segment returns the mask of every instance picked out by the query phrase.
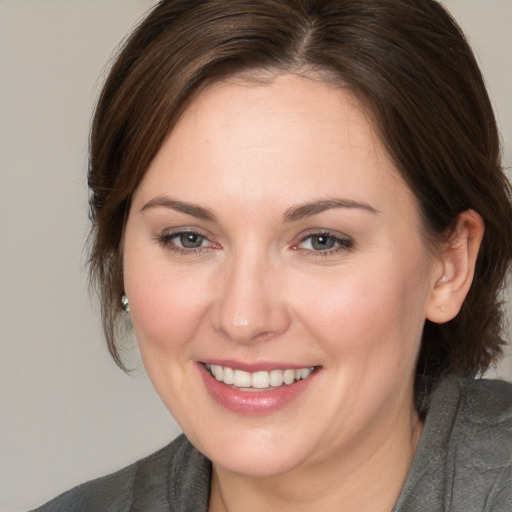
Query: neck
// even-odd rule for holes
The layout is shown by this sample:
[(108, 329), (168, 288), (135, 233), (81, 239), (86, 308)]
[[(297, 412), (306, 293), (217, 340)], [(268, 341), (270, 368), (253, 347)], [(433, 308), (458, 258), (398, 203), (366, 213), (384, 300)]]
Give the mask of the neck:
[(334, 511), (387, 512), (391, 511), (399, 495), (414, 457), (423, 426), (415, 412), (411, 412), (407, 421), (401, 423), (397, 421), (390, 423), (385, 435), (376, 436), (371, 428), (363, 445), (340, 452), (333, 453), (332, 457), (319, 463), (305, 464), (284, 474), (261, 477), (251, 477), (230, 472), (214, 465), (213, 469), (209, 512), (230, 512), (242, 510), (246, 512), (257, 512), (264, 510), (271, 512), (296, 512), (316, 510)]

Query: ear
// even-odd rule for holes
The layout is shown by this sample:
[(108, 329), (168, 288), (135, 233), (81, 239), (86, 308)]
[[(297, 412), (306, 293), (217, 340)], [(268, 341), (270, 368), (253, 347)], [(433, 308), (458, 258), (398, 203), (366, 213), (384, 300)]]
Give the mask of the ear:
[(484, 221), (479, 214), (472, 210), (467, 210), (459, 215), (453, 235), (437, 257), (439, 265), (436, 265), (431, 294), (427, 303), (426, 316), (430, 321), (437, 323), (444, 323), (454, 318), (459, 312), (469, 290), (473, 279), (477, 257), (485, 229)]

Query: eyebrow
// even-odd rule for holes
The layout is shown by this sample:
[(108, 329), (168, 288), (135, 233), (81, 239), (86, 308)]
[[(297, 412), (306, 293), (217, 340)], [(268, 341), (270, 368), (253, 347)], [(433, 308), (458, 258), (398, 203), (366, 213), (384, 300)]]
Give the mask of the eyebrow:
[[(359, 209), (375, 214), (381, 213), (378, 210), (368, 204), (357, 201), (345, 199), (328, 199), (305, 203), (289, 208), (285, 213), (283, 217), (285, 222), (293, 222), (316, 215), (325, 211), (338, 208)], [(151, 208), (163, 207), (187, 214), (202, 220), (213, 222), (217, 220), (215, 215), (212, 211), (208, 209), (193, 203), (180, 201), (164, 196), (159, 196), (147, 202), (140, 211), (144, 211)]]
[(151, 208), (160, 207), (168, 208), (183, 213), (190, 215), (199, 219), (212, 222), (216, 221), (216, 217), (213, 212), (208, 209), (193, 203), (179, 201), (166, 197), (158, 196), (148, 202), (142, 207), (141, 212)]
[(380, 212), (370, 205), (358, 201), (346, 199), (327, 199), (307, 203), (289, 208), (284, 215), (284, 222), (292, 222), (316, 215), (325, 211), (338, 208), (359, 209), (375, 214), (379, 214)]

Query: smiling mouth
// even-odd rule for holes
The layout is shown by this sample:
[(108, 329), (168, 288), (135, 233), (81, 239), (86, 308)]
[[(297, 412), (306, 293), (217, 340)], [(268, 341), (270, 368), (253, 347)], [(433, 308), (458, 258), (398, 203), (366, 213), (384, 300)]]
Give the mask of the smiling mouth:
[(241, 391), (249, 391), (268, 390), (286, 385), (288, 386), (297, 382), (308, 378), (314, 372), (316, 367), (308, 367), (297, 369), (278, 369), (267, 371), (249, 372), (224, 366), (212, 364), (204, 364), (205, 368), (216, 380)]

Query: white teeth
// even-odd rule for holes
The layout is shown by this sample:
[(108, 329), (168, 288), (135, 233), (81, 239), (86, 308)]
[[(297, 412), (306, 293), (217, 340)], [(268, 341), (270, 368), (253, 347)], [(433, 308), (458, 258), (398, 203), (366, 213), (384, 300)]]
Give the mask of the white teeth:
[(212, 367), (212, 373), (217, 380), (219, 381), (223, 381), (223, 374), (224, 372), (223, 367), (215, 365), (213, 366)]
[(284, 371), (284, 380), (285, 384), (289, 385), (293, 383), (295, 379), (295, 370), (289, 369)]
[(269, 387), (270, 379), (269, 372), (263, 371), (259, 371), (261, 372), (256, 372), (252, 374), (251, 379), (251, 385), (252, 387), (261, 389)]
[[(242, 387), (246, 388), (251, 387), (251, 373), (240, 370), (234, 370), (234, 381), (233, 383), (235, 387)], [(214, 366), (216, 365), (212, 365), (212, 369)]]
[[(300, 379), (304, 379), (308, 378), (311, 374), (313, 370), (313, 368), (304, 368), (300, 370)], [(299, 377), (298, 379), (296, 375), (296, 379), (299, 380)]]
[(223, 382), (228, 385), (233, 385), (238, 388), (246, 388), (265, 389), (271, 387), (281, 387), (283, 384), (290, 385), (297, 381), (309, 378), (315, 367), (310, 367), (298, 369), (285, 369), (287, 370), (276, 369), (269, 372), (265, 371), (259, 371), (253, 373), (212, 364), (205, 364), (206, 367), (217, 380)]
[(231, 385), (234, 384), (234, 373), (233, 369), (228, 367), (224, 367), (223, 383)]
[(272, 370), (269, 374), (269, 382), (272, 387), (278, 387), (282, 385), (284, 381), (283, 375), (283, 371), (281, 370)]

